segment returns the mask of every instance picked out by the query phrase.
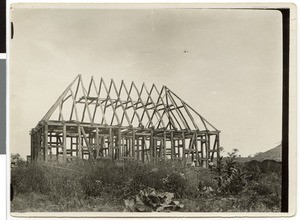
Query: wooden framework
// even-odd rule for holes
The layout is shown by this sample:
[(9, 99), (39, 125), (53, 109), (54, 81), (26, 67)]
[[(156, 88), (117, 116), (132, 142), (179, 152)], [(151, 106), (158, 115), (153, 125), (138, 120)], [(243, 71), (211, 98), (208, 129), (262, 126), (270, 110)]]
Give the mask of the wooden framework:
[(144, 83), (139, 90), (133, 81), (128, 88), (122, 80), (118, 87), (112, 79), (107, 87), (102, 77), (98, 85), (92, 76), (86, 91), (81, 75), (78, 75), (57, 100), (36, 127), (31, 130), (31, 155), (32, 161), (59, 161), (63, 162), (77, 158), (84, 159), (96, 159), (105, 158), (113, 160), (136, 160), (144, 162), (157, 162), (166, 160), (181, 161), (186, 164), (194, 162), (196, 166), (207, 167), (209, 162), (219, 157), (220, 133), (217, 129), (167, 87), (163, 86), (160, 90), (153, 84), (149, 91)]

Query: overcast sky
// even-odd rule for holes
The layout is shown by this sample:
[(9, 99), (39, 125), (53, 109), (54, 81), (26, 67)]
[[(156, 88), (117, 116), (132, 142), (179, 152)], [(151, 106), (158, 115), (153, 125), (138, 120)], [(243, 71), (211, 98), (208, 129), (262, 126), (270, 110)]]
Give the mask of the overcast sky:
[(150, 86), (153, 82), (159, 86), (166, 85), (221, 131), (221, 144), (227, 152), (237, 147), (243, 156), (267, 150), (276, 146), (281, 141), (282, 49), (281, 15), (278, 11), (268, 10), (164, 9), (157, 10), (143, 9), (129, 10), (101, 9), (36, 9), (13, 8), (11, 20), (14, 24), (14, 38), (10, 42), (10, 73), (10, 153), (20, 153), (24, 157), (30, 153), (30, 129), (35, 127), (63, 91), (78, 74), (82, 74), (85, 82), (92, 76), (99, 80), (102, 76), (107, 82), (111, 77), (117, 81), (123, 79), (128, 83), (135, 81), (139, 86), (143, 82)]

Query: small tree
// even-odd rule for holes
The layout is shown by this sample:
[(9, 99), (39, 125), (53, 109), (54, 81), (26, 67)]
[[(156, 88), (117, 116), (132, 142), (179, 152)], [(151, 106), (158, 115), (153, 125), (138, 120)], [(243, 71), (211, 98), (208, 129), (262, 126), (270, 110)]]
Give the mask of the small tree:
[(229, 152), (227, 153), (229, 157), (234, 159), (239, 155), (237, 155), (239, 151), (237, 148), (235, 148), (231, 151), (233, 152)]
[(11, 166), (12, 168), (17, 167), (26, 163), (26, 161), (21, 157), (19, 153), (15, 154), (11, 154)]
[(225, 194), (236, 194), (240, 192), (243, 188), (245, 184), (244, 179), (245, 172), (244, 174), (241, 169), (237, 167), (237, 164), (235, 160), (237, 156), (238, 150), (237, 148), (234, 148), (233, 151), (228, 153), (229, 158), (227, 158), (224, 162), (222, 156), (218, 162), (216, 167), (212, 170), (216, 175), (215, 179), (217, 182), (218, 188), (218, 192)]

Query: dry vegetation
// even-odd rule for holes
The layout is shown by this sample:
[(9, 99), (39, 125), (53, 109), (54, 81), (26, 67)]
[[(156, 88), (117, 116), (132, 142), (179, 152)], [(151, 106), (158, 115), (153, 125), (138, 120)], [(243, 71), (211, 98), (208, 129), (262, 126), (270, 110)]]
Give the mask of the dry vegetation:
[[(13, 164), (11, 176), (14, 190), (14, 197), (10, 207), (12, 212), (31, 212), (38, 211), (63, 212), (76, 211), (95, 212), (150, 211), (171, 211), (194, 212), (280, 212), (281, 190), (281, 174), (276, 172), (264, 173), (248, 170), (245, 164), (237, 163), (234, 154), (225, 160), (221, 159), (216, 166), (209, 169), (192, 167), (186, 167), (174, 162), (166, 162), (155, 165), (143, 164), (137, 162), (119, 163), (108, 161), (77, 161), (58, 165), (28, 164), (15, 154), (12, 158)], [(126, 207), (125, 202), (131, 201), (131, 208)]]

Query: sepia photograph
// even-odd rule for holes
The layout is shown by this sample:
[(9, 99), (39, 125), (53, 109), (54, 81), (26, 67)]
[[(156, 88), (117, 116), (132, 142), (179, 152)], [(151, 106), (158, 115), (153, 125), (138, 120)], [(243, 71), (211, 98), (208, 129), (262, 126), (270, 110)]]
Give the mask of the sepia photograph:
[(285, 12), (278, 9), (246, 8), (198, 7), (186, 4), (177, 6), (165, 4), (156, 5), (52, 4), (12, 4), (10, 8), (9, 75), (9, 97), (10, 212), (14, 216), (48, 216), (79, 213), (122, 217), (129, 213), (146, 216), (150, 213), (165, 214), (192, 214), (201, 218), (202, 213), (254, 213), (276, 213), (291, 212), (288, 205), (290, 189), (288, 180), (289, 156), (292, 151), (291, 142), (287, 142), (285, 119), (289, 110), (285, 107), (288, 96), (284, 89), (289, 89), (285, 76), (289, 73), (289, 64), (285, 61), (289, 56), (285, 17)]

